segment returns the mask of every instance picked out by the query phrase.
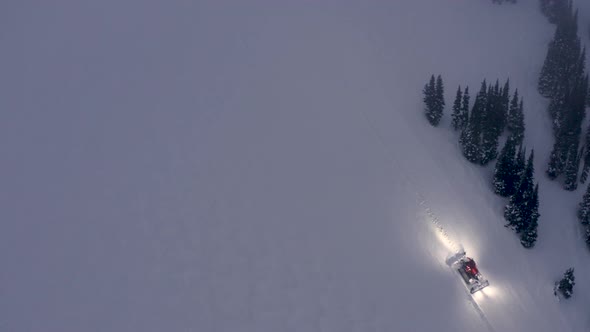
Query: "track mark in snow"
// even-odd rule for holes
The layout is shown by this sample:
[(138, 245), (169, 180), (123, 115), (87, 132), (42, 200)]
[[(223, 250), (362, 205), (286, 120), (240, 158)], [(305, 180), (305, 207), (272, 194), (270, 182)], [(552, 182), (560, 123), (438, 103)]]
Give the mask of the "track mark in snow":
[(488, 329), (489, 331), (494, 332), (495, 330), (487, 318), (487, 317), (481, 308), (471, 294), (466, 291), (466, 296), (467, 294), (468, 301), (473, 307), (476, 312), (484, 323)]
[[(455, 253), (464, 251), (462, 247), (453, 241), (441, 223), (438, 217), (429, 206), (427, 200), (420, 192), (416, 191), (415, 193), (418, 201), (418, 205), (423, 208), (430, 220), (436, 228), (439, 233), (446, 242), (451, 250)], [(399, 162), (394, 158), (394, 155), (386, 143), (382, 135), (381, 135), (364, 110), (359, 110), (362, 116), (368, 125), (370, 130), (384, 149), (389, 159), (398, 167), (400, 166)], [(470, 303), (482, 321), (489, 331), (494, 332), (495, 330), (489, 321), (487, 317), (479, 305), (470, 293), (466, 289), (465, 291), (469, 303)], [(418, 188), (411, 179), (405, 178), (402, 180), (405, 181), (409, 188)], [(452, 273), (456, 273), (454, 272), (451, 266)]]
[[(462, 251), (462, 247), (456, 244), (450, 237), (440, 222), (438, 217), (434, 214), (428, 205), (425, 197), (420, 192), (416, 192), (419, 204), (425, 211), (430, 218), (431, 221), (454, 252)], [(394, 158), (394, 155), (386, 143), (385, 140), (364, 110), (360, 110), (361, 115), (366, 122), (371, 132), (382, 146), (388, 157), (399, 169), (401, 164)], [(403, 179), (410, 188), (418, 188), (414, 182), (407, 178)]]
[[(424, 210), (441, 235), (445, 240), (454, 253), (464, 252), (463, 248), (451, 239), (449, 235), (444, 228), (440, 222), (438, 217), (427, 204), (427, 201), (422, 194), (416, 192), (417, 197), (418, 195), (419, 204)], [(495, 330), (489, 321), (487, 317), (475, 299), (474, 299), (472, 294), (465, 290), (468, 301), (472, 306), (482, 321), (486, 326), (489, 331), (493, 332)], [(447, 264), (453, 273), (458, 273), (454, 270), (452, 265)]]
[[(463, 251), (463, 248), (455, 243), (450, 237), (440, 222), (438, 217), (433, 213), (431, 208), (428, 206), (426, 198), (420, 192), (416, 191), (415, 193), (417, 197), (419, 204), (425, 211), (430, 218), (431, 221), (450, 247), (453, 252)], [(392, 152), (377, 128), (364, 110), (360, 110), (361, 115), (366, 122), (372, 134), (373, 134), (384, 150), (387, 156), (391, 161), (394, 164), (401, 169), (400, 164), (395, 158)], [(409, 188), (419, 188), (410, 178), (404, 178), (401, 180), (405, 181)]]
[(438, 217), (436, 215), (428, 205), (426, 200), (422, 194), (416, 192), (417, 197), (418, 195), (419, 204), (425, 211), (429, 218), (443, 238), (447, 243), (452, 251), (456, 253), (464, 251), (463, 248), (453, 241), (450, 237), (448, 233), (444, 228), (440, 222)]

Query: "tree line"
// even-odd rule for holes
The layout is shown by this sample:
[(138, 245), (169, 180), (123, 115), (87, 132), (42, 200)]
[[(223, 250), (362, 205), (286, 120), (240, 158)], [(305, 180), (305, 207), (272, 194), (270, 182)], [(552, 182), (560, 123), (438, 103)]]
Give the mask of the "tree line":
[[(471, 109), (469, 87), (458, 88), (452, 108), (451, 123), (454, 130), (460, 132), (459, 141), (463, 155), (472, 163), (485, 166), (497, 158), (494, 170), (492, 187), (494, 192), (503, 197), (508, 197), (509, 201), (504, 210), (505, 225), (519, 234), (521, 244), (528, 249), (536, 243), (539, 214), (539, 186), (534, 179), (534, 150), (527, 156), (526, 149), (523, 143), (525, 126), (522, 100), (516, 90), (510, 99), (509, 80), (501, 89), (498, 80), (492, 87), (484, 79)], [(570, 191), (577, 190), (578, 182), (585, 183), (590, 172), (590, 126), (586, 131), (586, 135), (582, 138), (582, 126), (586, 109), (590, 104), (589, 78), (585, 66), (586, 51), (582, 46), (578, 33), (578, 13), (571, 0), (539, 0), (542, 13), (557, 27), (549, 45), (538, 83), (538, 92), (549, 100), (548, 113), (551, 118), (554, 142), (545, 173), (549, 179), (554, 180), (563, 176), (562, 188)], [(445, 106), (443, 81), (440, 75), (435, 79), (434, 74), (425, 88), (426, 115), (431, 125), (436, 126), (440, 123)], [(577, 213), (586, 235), (586, 242), (590, 247), (590, 185), (588, 185)], [(556, 286), (554, 292), (570, 298), (574, 283), (573, 268), (569, 268)], [(505, 131), (509, 134), (498, 155), (499, 141)], [(516, 1), (491, 0), (495, 3), (512, 2)]]
[[(585, 137), (582, 138), (582, 123), (585, 117), (586, 108), (590, 103), (589, 81), (585, 66), (586, 52), (578, 35), (578, 11), (574, 9), (572, 1), (540, 0), (541, 9), (543, 13), (556, 28), (553, 38), (548, 47), (547, 53), (538, 83), (538, 91), (545, 97), (550, 99), (548, 111), (553, 123), (553, 135), (555, 140), (546, 172), (548, 177), (553, 180), (564, 174), (563, 188), (572, 191), (577, 189), (578, 181), (585, 184), (590, 170), (590, 128), (587, 128)], [(585, 230), (585, 241), (590, 247), (590, 186), (588, 186), (578, 209), (578, 218)], [(580, 165), (583, 160), (583, 165), (580, 172)]]
[[(582, 131), (582, 123), (585, 116), (585, 109), (588, 102), (588, 75), (585, 68), (585, 51), (582, 47), (578, 34), (577, 11), (573, 9), (571, 1), (567, 2), (567, 7), (563, 7), (566, 2), (561, 0), (560, 5), (553, 5), (550, 17), (557, 25), (554, 36), (548, 47), (547, 54), (539, 77), (538, 88), (540, 94), (550, 100), (548, 110), (553, 126), (554, 143), (548, 162), (546, 173), (549, 178), (553, 180), (563, 175), (563, 189), (572, 191), (578, 188), (578, 176), (581, 183), (586, 181), (590, 167), (590, 154), (584, 147), (580, 147)], [(585, 140), (585, 146), (590, 146), (590, 131), (588, 131)], [(579, 177), (580, 164), (581, 160), (585, 160), (581, 176)]]
[[(512, 228), (519, 236), (523, 246), (529, 248), (534, 246), (537, 236), (537, 229), (539, 214), (538, 185), (534, 182), (533, 150), (525, 163), (526, 149), (523, 144), (525, 127), (524, 120), (523, 101), (516, 89), (511, 95), (509, 79), (501, 86), (498, 79), (493, 86), (483, 80), (471, 108), (469, 87), (458, 87), (452, 108), (451, 121), (452, 128), (460, 133), (459, 141), (463, 155), (470, 162), (484, 166), (497, 158), (494, 172), (493, 185), (494, 192), (500, 196), (509, 198), (504, 215), (507, 222), (506, 226)], [(432, 75), (429, 82), (424, 86), (425, 115), (431, 126), (438, 126), (443, 115), (445, 103), (444, 98), (444, 84), (441, 76)], [(506, 131), (509, 135), (499, 155), (498, 150), (500, 138)]]

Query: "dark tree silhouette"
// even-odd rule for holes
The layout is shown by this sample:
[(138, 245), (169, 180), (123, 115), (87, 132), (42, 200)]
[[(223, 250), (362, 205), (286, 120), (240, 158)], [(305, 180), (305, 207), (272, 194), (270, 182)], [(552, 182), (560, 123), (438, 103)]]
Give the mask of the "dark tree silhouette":
[(570, 298), (573, 294), (573, 287), (575, 284), (574, 268), (569, 268), (564, 274), (563, 278), (559, 281), (558, 285), (557, 290), (561, 292), (566, 299)]
[(461, 113), (462, 103), (463, 94), (460, 86), (459, 86), (457, 91), (455, 100), (453, 104), (452, 111), (452, 125), (454, 130), (456, 131), (464, 128), (465, 124), (463, 122), (463, 118)]
[(516, 162), (516, 140), (511, 136), (506, 142), (500, 153), (498, 160), (495, 166), (493, 181), (494, 192), (500, 196), (507, 197), (513, 194), (515, 190), (516, 181), (518, 177), (518, 170), (515, 164)]

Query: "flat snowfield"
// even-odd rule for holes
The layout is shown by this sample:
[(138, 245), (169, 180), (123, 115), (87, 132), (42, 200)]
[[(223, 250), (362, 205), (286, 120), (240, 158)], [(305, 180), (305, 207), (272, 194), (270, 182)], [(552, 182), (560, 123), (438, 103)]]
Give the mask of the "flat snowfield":
[[(53, 1), (9, 1), (0, 15), (0, 172), (0, 331), (190, 331), (209, 332), (312, 331), (335, 332), (358, 331), (588, 331), (590, 327), (590, 258), (574, 212), (586, 185), (571, 193), (543, 176), (553, 139), (546, 101), (536, 92), (537, 79), (554, 29), (540, 13), (537, 0), (519, 0), (518, 4), (495, 5), (489, 0), (334, 1), (159, 1), (153, 0)], [(462, 156), (450, 122), (450, 109), (458, 85), (469, 86), (472, 100), (483, 79), (506, 81), (524, 97), (527, 149), (535, 148), (535, 176), (540, 184), (539, 240), (532, 250), (523, 249), (515, 233), (504, 227), (503, 210), (506, 201), (491, 190), (492, 165), (484, 168), (470, 164)], [(447, 107), (440, 127), (432, 128), (424, 118), (421, 89), (433, 73), (443, 75)], [(476, 262), (491, 285), (473, 296), (445, 260), (462, 247)], [(557, 302), (552, 284), (573, 265), (577, 282), (572, 300)], [(580, 3), (580, 38), (588, 45), (589, 5)]]

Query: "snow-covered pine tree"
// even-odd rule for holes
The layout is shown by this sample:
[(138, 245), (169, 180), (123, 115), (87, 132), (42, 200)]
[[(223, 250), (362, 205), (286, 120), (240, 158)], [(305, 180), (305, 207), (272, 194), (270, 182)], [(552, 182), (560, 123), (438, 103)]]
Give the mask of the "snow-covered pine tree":
[(462, 131), (460, 137), (459, 142), (461, 146), (463, 154), (467, 160), (473, 163), (479, 163), (481, 153), (480, 152), (480, 146), (481, 135), (478, 126), (474, 124), (471, 117), (469, 122), (467, 126)]
[(509, 89), (510, 89), (509, 79), (507, 79), (502, 90), (501, 95), (501, 100), (502, 114), (503, 118), (505, 121), (504, 125), (503, 130), (507, 128), (506, 127), (508, 123), (508, 115), (510, 100), (510, 93)]
[(577, 215), (579, 220), (584, 227), (585, 225), (585, 240), (586, 244), (590, 246), (590, 185), (588, 185), (586, 191), (580, 203)]
[(429, 82), (424, 86), (423, 91), (424, 96), (423, 100), (425, 104), (425, 115), (430, 124), (434, 126), (438, 124), (436, 112), (435, 99), (435, 89), (436, 83), (434, 75), (432, 75)]
[[(580, 178), (580, 183), (585, 183), (587, 179), (590, 168), (590, 125), (586, 131), (586, 135), (584, 140), (586, 148), (582, 158), (584, 161), (582, 170)], [(590, 106), (590, 90), (587, 90), (586, 95), (586, 100), (584, 108), (587, 106)], [(587, 80), (586, 76), (586, 84), (588, 84)]]
[(566, 156), (564, 150), (562, 142), (556, 139), (552, 150), (549, 157), (548, 167), (546, 173), (549, 179), (553, 180), (562, 173), (564, 168)]
[(584, 151), (583, 158), (584, 162), (580, 178), (580, 183), (585, 183), (587, 179), (589, 170), (590, 170), (590, 128), (588, 128), (586, 133), (585, 140), (585, 146), (589, 148)]
[(480, 164), (483, 166), (487, 165), (488, 163), (496, 158), (498, 154), (498, 147), (499, 143), (497, 138), (491, 129), (486, 126), (483, 126), (484, 131), (482, 137), (481, 153)]
[(491, 103), (493, 106), (492, 108), (494, 112), (492, 113), (493, 121), (494, 134), (499, 137), (503, 133), (506, 128), (506, 117), (508, 113), (504, 109), (504, 98), (502, 88), (500, 88), (500, 81), (496, 79), (496, 84), (494, 86)]
[(500, 196), (507, 197), (514, 193), (515, 184), (515, 173), (517, 170), (515, 163), (516, 141), (512, 136), (507, 139), (501, 151), (497, 162), (494, 171), (493, 184), (494, 192)]
[(522, 219), (521, 214), (521, 209), (520, 207), (523, 203), (522, 198), (517, 192), (510, 197), (509, 203), (505, 206), (504, 213), (504, 217), (506, 221), (505, 227), (509, 227), (515, 230), (516, 225), (520, 223)]
[(538, 191), (538, 183), (534, 189), (533, 193), (527, 205), (527, 209), (529, 209), (528, 219), (528, 224), (525, 229), (521, 236), (521, 244), (526, 248), (532, 248), (536, 242), (537, 236), (538, 218), (539, 220), (540, 215), (538, 211), (539, 204)]
[[(581, 49), (581, 53), (578, 54), (578, 58), (572, 72), (570, 79), (572, 79), (570, 82), (571, 85), (576, 85), (579, 81), (583, 79), (585, 75), (586, 55), (586, 49), (580, 45)], [(587, 96), (587, 89), (581, 93), (584, 95), (584, 104), (586, 104)], [(575, 50), (574, 53), (575, 55)]]
[(553, 180), (559, 176), (564, 172), (568, 156), (569, 148), (570, 150), (569, 144), (572, 140), (572, 136), (570, 133), (561, 131), (560, 135), (556, 139), (550, 154), (546, 172), (550, 180)]
[(575, 284), (574, 268), (569, 268), (564, 274), (563, 278), (559, 281), (558, 288), (558, 289), (563, 295), (566, 299), (571, 297), (573, 294), (573, 287)]
[(516, 186), (518, 185), (522, 176), (523, 176), (526, 165), (526, 149), (522, 143), (521, 143), (518, 150), (515, 163), (514, 182)]
[(564, 91), (560, 88), (550, 100), (548, 108), (548, 112), (552, 120), (552, 127), (554, 136), (556, 140), (561, 130), (564, 116), (564, 111), (567, 106), (566, 95)]
[(504, 129), (506, 121), (507, 120), (503, 117), (504, 113), (502, 109), (502, 98), (498, 79), (494, 86), (489, 85), (487, 94), (482, 125), (482, 139), (481, 150), (482, 154), (480, 164), (485, 165), (497, 157), (498, 151), (498, 140)]
[(515, 118), (518, 111), (519, 101), (519, 96), (518, 89), (516, 89), (513, 95), (509, 105), (508, 114), (507, 129), (510, 133), (514, 133), (515, 129), (514, 127), (516, 122)]
[[(516, 155), (513, 161), (513, 167), (508, 174), (508, 178), (507, 182), (508, 186), (506, 186), (506, 193), (508, 197), (514, 195), (520, 182), (520, 181), (524, 174), (526, 165), (525, 160), (526, 152), (526, 148), (521, 144), (516, 152)], [(514, 138), (515, 143), (516, 145), (516, 141)]]
[(565, 173), (564, 189), (569, 191), (573, 191), (577, 189), (577, 185), (579, 166), (582, 154), (584, 149), (578, 153), (577, 149), (579, 144), (575, 143), (570, 145), (570, 150), (568, 154), (568, 158), (566, 162), (565, 169), (564, 173)]
[(589, 225), (590, 223), (590, 185), (588, 185), (585, 193), (583, 197), (582, 202), (580, 202), (578, 212), (578, 217), (580, 221), (583, 225)]
[(488, 88), (486, 80), (481, 83), (480, 89), (475, 98), (474, 104), (471, 112), (469, 125), (471, 129), (472, 141), (475, 149), (478, 155), (475, 158), (473, 162), (481, 164), (483, 155), (483, 139), (484, 129), (486, 122), (486, 115), (488, 92)]
[(519, 104), (519, 99), (518, 90), (516, 90), (510, 103), (508, 114), (507, 129), (514, 137), (518, 143), (522, 143), (524, 136), (524, 132), (525, 128), (524, 123), (523, 103), (522, 98)]
[[(553, 123), (554, 135), (559, 142), (557, 146), (565, 150), (556, 152), (565, 163), (569, 149), (569, 144), (573, 142), (575, 138), (567, 136), (576, 135), (583, 116), (579, 110), (579, 91), (584, 84), (585, 60), (585, 53), (582, 49), (580, 39), (577, 34), (578, 29), (577, 12), (573, 10), (573, 4), (568, 2), (566, 14), (560, 19), (552, 41), (549, 47), (554, 47), (554, 71), (549, 94), (550, 100), (549, 110)], [(587, 97), (587, 86), (581, 94)]]
[(495, 107), (495, 133), (497, 137), (496, 141), (506, 128), (507, 122), (507, 111), (508, 109), (504, 106), (508, 104), (507, 100), (508, 94), (504, 95), (504, 90), (507, 86), (508, 82), (506, 82), (504, 88), (500, 88), (498, 79), (494, 88), (495, 100), (494, 99)]
[(444, 94), (444, 90), (443, 81), (441, 75), (438, 75), (436, 80), (435, 89), (435, 107), (436, 113), (435, 111), (435, 116), (436, 126), (439, 123), (443, 115), (445, 105)]
[(481, 143), (482, 141), (482, 128), (484, 121), (487, 96), (487, 84), (485, 80), (481, 84), (480, 90), (476, 96), (474, 104), (470, 115), (468, 118), (468, 123), (466, 127), (462, 132), (460, 138), (460, 142), (463, 154), (466, 158), (468, 160), (473, 163), (480, 163), (482, 155)]
[(564, 185), (564, 189), (569, 190), (574, 190), (577, 186), (577, 179), (580, 161), (582, 157), (578, 152), (579, 143), (582, 130), (581, 125), (585, 117), (586, 93), (588, 86), (588, 76), (578, 77), (578, 79), (564, 99), (565, 105), (559, 119), (560, 123), (555, 138), (555, 143), (549, 161), (547, 173), (551, 180), (565, 172), (566, 178)]
[(523, 176), (521, 180), (520, 186), (521, 186), (523, 195), (521, 196), (523, 204), (519, 207), (521, 208), (520, 215), (522, 219), (516, 226), (515, 229), (517, 233), (521, 233), (526, 230), (530, 226), (531, 218), (533, 214), (534, 179), (534, 150), (531, 150)]
[(534, 191), (533, 180), (534, 182), (534, 167), (533, 163), (534, 155), (534, 151), (532, 150), (529, 156), (526, 167), (515, 192), (511, 197), (509, 202), (505, 209), (504, 215), (507, 222), (509, 223), (506, 225), (512, 228), (519, 234), (526, 230), (529, 225), (531, 213), (530, 206), (530, 201)]
[(577, 21), (577, 11), (573, 11), (573, 6), (570, 0), (565, 11), (561, 14), (557, 21), (557, 27), (553, 38), (549, 45), (546, 57), (541, 72), (538, 85), (539, 92), (546, 97), (553, 97), (557, 91), (564, 87), (566, 92), (571, 85), (568, 81), (577, 79), (577, 75), (573, 73), (572, 69), (576, 68), (579, 58), (581, 52), (580, 41), (577, 35), (578, 28)]
[(469, 89), (467, 85), (463, 93), (463, 97), (461, 106), (460, 115), (462, 127), (460, 129), (462, 130), (467, 127), (469, 119), (469, 108), (470, 100)]
[(461, 110), (463, 94), (460, 86), (459, 85), (456, 95), (452, 110), (452, 125), (454, 130), (456, 131), (464, 128), (463, 120), (461, 112)]
[(474, 104), (471, 112), (470, 121), (471, 122), (481, 128), (485, 120), (485, 112), (487, 101), (487, 91), (488, 89), (487, 84), (485, 79), (481, 84), (480, 89), (475, 98)]
[(557, 58), (559, 55), (557, 46), (555, 40), (552, 40), (549, 44), (547, 52), (541, 71), (538, 84), (538, 90), (541, 95), (548, 98), (552, 96), (556, 79), (557, 66)]
[(516, 137), (518, 141), (522, 142), (524, 138), (525, 128), (524, 116), (524, 112), (523, 99), (521, 98), (519, 105), (518, 111), (515, 117), (515, 123), (513, 124), (514, 128), (514, 134)]

